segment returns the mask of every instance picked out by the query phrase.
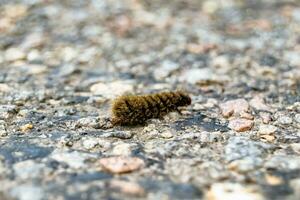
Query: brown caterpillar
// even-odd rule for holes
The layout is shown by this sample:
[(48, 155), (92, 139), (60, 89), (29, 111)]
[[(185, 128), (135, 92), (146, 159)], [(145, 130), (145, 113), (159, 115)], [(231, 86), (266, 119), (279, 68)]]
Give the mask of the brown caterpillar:
[(153, 118), (160, 118), (160, 119), (168, 113), (174, 111), (180, 112), (178, 109), (178, 107), (191, 105), (191, 99), (188, 95), (180, 91), (175, 92), (163, 92), (154, 94), (144, 95), (134, 96), (136, 95), (129, 95), (121, 96), (114, 100), (112, 106), (112, 121), (113, 125), (132, 125), (145, 124), (146, 120)]

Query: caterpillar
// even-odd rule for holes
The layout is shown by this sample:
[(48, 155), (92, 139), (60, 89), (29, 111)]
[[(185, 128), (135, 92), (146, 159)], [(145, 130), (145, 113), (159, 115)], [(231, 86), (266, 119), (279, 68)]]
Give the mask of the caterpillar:
[(163, 92), (154, 94), (142, 95), (127, 95), (121, 96), (115, 99), (112, 104), (112, 125), (135, 125), (144, 124), (148, 119), (155, 118), (161, 118), (170, 112), (176, 111), (180, 113), (178, 107), (191, 105), (191, 98), (185, 93), (181, 91), (174, 92)]

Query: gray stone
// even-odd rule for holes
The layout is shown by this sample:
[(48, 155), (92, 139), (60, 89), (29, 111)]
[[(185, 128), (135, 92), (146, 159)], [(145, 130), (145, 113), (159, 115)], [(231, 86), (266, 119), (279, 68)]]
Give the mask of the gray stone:
[(268, 159), (266, 163), (264, 165), (266, 168), (282, 170), (299, 170), (300, 168), (300, 158), (299, 156), (289, 155), (275, 155)]
[(104, 83), (97, 83), (93, 85), (90, 87), (90, 91), (95, 95), (101, 95), (107, 98), (113, 98), (117, 96), (121, 95), (125, 93), (129, 93), (133, 91), (133, 81), (114, 81), (116, 82)]
[(11, 48), (7, 50), (6, 51), (4, 55), (5, 59), (5, 60), (10, 62), (11, 61), (21, 60), (25, 58), (26, 56), (26, 55), (21, 49), (15, 48)]
[(280, 116), (277, 120), (280, 124), (285, 125), (291, 124), (293, 122), (292, 118), (291, 118), (287, 116)]
[(97, 117), (88, 117), (84, 118), (80, 118), (79, 121), (78, 119), (75, 125), (77, 127), (86, 127), (95, 128), (99, 128), (99, 124), (98, 119)]
[(133, 136), (131, 132), (129, 131), (113, 131), (105, 133), (101, 136), (106, 137), (114, 137), (122, 139), (129, 139)]
[(113, 155), (117, 155), (130, 156), (133, 152), (136, 148), (137, 150), (137, 144), (133, 143), (117, 142), (116, 144), (115, 142), (113, 149), (112, 148), (112, 153)]
[(14, 105), (0, 105), (0, 119), (7, 119), (11, 117), (12, 115), (16, 113), (17, 109), (18, 108)]
[(263, 195), (261, 193), (258, 188), (251, 186), (245, 186), (238, 183), (233, 183), (227, 182), (229, 183), (217, 183), (213, 184), (207, 194), (208, 199), (211, 200), (216, 199), (214, 200), (224, 199), (228, 200), (232, 199), (255, 200), (263, 200), (265, 199)]
[(0, 137), (3, 137), (8, 135), (6, 128), (6, 124), (4, 120), (0, 120)]
[(296, 122), (300, 124), (300, 114), (296, 114), (294, 118)]
[(40, 176), (41, 176), (43, 169), (45, 169), (45, 165), (41, 163), (37, 163), (32, 160), (28, 160), (20, 162), (19, 162), (13, 165), (13, 169), (16, 176), (21, 179), (29, 179), (36, 178)]
[(87, 138), (89, 139), (84, 139), (82, 143), (83, 147), (89, 150), (95, 148), (98, 144), (98, 142), (96, 138)]
[(61, 151), (57, 150), (52, 153), (50, 157), (55, 160), (59, 162), (65, 163), (70, 167), (76, 169), (81, 169), (87, 167), (85, 161), (86, 159), (91, 158), (95, 158), (95, 155), (91, 154), (88, 154), (76, 151), (70, 152), (65, 151)]
[(169, 60), (165, 60), (165, 62), (164, 60), (160, 67), (156, 68), (153, 73), (155, 78), (158, 80), (164, 79), (165, 78), (169, 76), (171, 72), (175, 71), (176, 70), (180, 67), (178, 63), (173, 62)]
[(263, 159), (258, 157), (245, 157), (245, 158), (238, 160), (236, 160), (232, 162), (229, 164), (229, 168), (230, 168), (241, 173), (244, 173), (255, 170), (263, 165)]
[(75, 72), (77, 68), (76, 69), (76, 65), (72, 64), (68, 64), (61, 66), (58, 74), (58, 76), (59, 76), (61, 77), (70, 75)]
[(262, 143), (263, 142), (257, 142), (253, 141), (246, 137), (241, 136), (237, 136), (235, 137), (231, 137), (228, 141), (228, 143), (225, 148), (225, 157), (226, 161), (231, 162), (233, 161), (247, 158), (254, 159), (262, 157), (266, 150), (270, 149), (271, 147), (270, 145)]
[(194, 84), (198, 82), (199, 81), (208, 80), (212, 80), (214, 75), (211, 69), (209, 68), (204, 68), (200, 69), (192, 69), (185, 71), (181, 77), (180, 76), (179, 80), (185, 82), (192, 84)]
[(11, 196), (18, 199), (19, 200), (41, 200), (45, 199), (45, 195), (43, 189), (40, 187), (35, 185), (29, 184), (22, 184), (24, 185), (19, 185), (13, 188), (10, 192)]
[(277, 127), (272, 125), (260, 125), (258, 132), (259, 134), (264, 135), (268, 135), (273, 134), (277, 131)]

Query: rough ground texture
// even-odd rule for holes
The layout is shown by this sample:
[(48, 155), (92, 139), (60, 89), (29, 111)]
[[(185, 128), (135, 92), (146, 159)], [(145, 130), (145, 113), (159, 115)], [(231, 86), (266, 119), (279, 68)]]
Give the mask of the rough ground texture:
[[(89, 0), (25, 0), (21, 1), (0, 0), (0, 200), (18, 199), (22, 200), (133, 199), (300, 199), (300, 6), (297, 0), (252, 1), (216, 0), (199, 1), (195, 0)], [(193, 101), (191, 106), (182, 111), (182, 115), (172, 113), (163, 119), (149, 120), (146, 126), (128, 127), (112, 127), (109, 118), (111, 100), (122, 93), (144, 94), (175, 89), (183, 89), (191, 95)]]

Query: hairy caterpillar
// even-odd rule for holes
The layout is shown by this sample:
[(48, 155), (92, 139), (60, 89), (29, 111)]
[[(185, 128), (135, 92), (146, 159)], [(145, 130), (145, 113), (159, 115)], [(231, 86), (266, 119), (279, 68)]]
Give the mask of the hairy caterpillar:
[(113, 125), (131, 125), (144, 124), (148, 119), (155, 118), (161, 118), (170, 112), (175, 111), (179, 112), (178, 107), (191, 105), (191, 99), (188, 95), (180, 91), (175, 92), (163, 92), (154, 94), (144, 95), (134, 96), (136, 95), (129, 95), (121, 96), (114, 100), (112, 104), (112, 121)]

